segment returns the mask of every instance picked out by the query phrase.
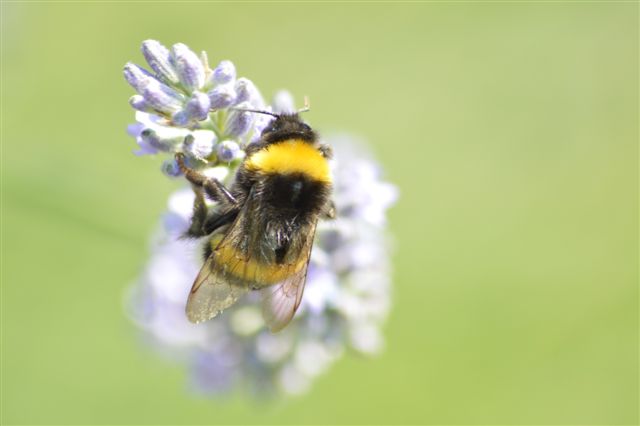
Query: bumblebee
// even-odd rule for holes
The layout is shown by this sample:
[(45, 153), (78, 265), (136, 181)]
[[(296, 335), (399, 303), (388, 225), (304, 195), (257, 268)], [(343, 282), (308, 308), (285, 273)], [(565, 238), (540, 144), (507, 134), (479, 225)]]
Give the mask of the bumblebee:
[[(194, 282), (187, 301), (186, 313), (190, 322), (197, 323), (213, 318), (249, 291), (256, 290), (262, 292), (262, 309), (265, 322), (272, 332), (280, 331), (290, 322), (301, 302), (317, 223), (320, 217), (334, 217), (335, 211), (331, 200), (332, 182), (328, 161), (331, 155), (330, 147), (319, 143), (318, 136), (297, 114), (273, 114), (268, 112), (247, 110), (251, 112), (269, 114), (275, 117), (263, 131), (259, 140), (247, 146), (245, 158), (239, 166), (233, 183), (229, 189), (216, 179), (208, 177), (186, 165), (183, 154), (176, 154), (177, 163), (196, 193), (192, 220), (186, 235), (190, 237), (209, 237), (204, 249), (204, 264)], [(206, 208), (205, 196), (216, 203), (213, 209)]]

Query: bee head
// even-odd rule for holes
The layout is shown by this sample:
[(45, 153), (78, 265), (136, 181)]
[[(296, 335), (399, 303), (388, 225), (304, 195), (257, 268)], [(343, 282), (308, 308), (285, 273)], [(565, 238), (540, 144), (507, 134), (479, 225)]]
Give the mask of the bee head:
[(262, 139), (269, 144), (291, 139), (303, 140), (310, 143), (316, 142), (317, 136), (310, 126), (303, 122), (297, 113), (285, 114), (275, 115), (276, 118), (269, 123), (262, 133)]

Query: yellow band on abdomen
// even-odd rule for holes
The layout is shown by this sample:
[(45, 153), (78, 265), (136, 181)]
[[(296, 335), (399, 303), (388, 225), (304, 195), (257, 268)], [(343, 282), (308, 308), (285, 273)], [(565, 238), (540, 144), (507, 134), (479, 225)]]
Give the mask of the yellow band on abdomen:
[(248, 282), (246, 284), (270, 285), (278, 283), (284, 280), (300, 270), (307, 262), (306, 257), (293, 264), (266, 264), (253, 260), (247, 260), (233, 247), (229, 245), (223, 245), (214, 249), (216, 266), (221, 270), (237, 279)]
[(321, 152), (308, 142), (301, 140), (289, 140), (270, 145), (250, 156), (245, 162), (246, 169), (267, 173), (277, 173), (282, 174), (301, 173), (316, 181), (327, 183), (331, 183), (331, 176), (328, 162)]

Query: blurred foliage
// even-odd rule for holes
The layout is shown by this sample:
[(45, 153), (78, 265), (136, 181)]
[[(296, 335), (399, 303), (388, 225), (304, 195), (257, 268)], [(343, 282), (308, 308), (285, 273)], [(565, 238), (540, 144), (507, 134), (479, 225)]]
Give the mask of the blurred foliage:
[[(611, 2), (328, 4), (315, 3), (2, 3), (2, 423), (417, 423), (606, 424), (638, 422), (638, 3)], [(268, 96), (281, 87), (311, 98), (313, 109), (306, 117), (320, 131), (349, 131), (366, 137), (403, 195), (390, 217), (395, 237), (395, 306), (387, 327), (388, 349), (378, 360), (363, 360), (351, 355), (319, 380), (308, 397), (257, 405), (239, 394), (212, 401), (189, 394), (183, 370), (144, 351), (122, 310), (123, 293), (147, 258), (147, 241), (170, 192), (179, 185), (160, 175), (158, 159), (133, 157), (134, 143), (124, 132), (134, 115), (126, 101), (133, 92), (121, 76), (125, 61), (143, 62), (139, 43), (147, 37), (209, 51), (211, 63), (228, 58)]]

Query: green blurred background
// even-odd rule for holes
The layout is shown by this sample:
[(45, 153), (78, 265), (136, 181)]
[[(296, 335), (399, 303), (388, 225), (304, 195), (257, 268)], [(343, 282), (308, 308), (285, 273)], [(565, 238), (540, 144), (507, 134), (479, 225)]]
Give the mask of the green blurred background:
[[(2, 3), (2, 423), (281, 423), (636, 424), (638, 416), (638, 3), (310, 3)], [(306, 117), (321, 131), (349, 131), (368, 139), (390, 178), (401, 188), (401, 201), (390, 213), (390, 226), (396, 236), (394, 307), (386, 328), (387, 344), (383, 355), (370, 361), (349, 355), (318, 380), (308, 396), (257, 405), (239, 393), (217, 401), (189, 395), (183, 369), (142, 348), (122, 309), (123, 291), (134, 280), (148, 255), (148, 238), (176, 184), (159, 174), (160, 159), (133, 157), (134, 142), (124, 133), (134, 114), (126, 102), (133, 92), (120, 72), (125, 61), (144, 62), (138, 46), (147, 37), (169, 44), (183, 41), (196, 51), (207, 50), (212, 63), (228, 58), (268, 96), (281, 87), (311, 98), (314, 110)]]

